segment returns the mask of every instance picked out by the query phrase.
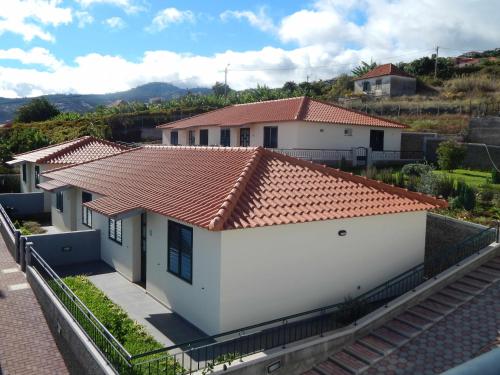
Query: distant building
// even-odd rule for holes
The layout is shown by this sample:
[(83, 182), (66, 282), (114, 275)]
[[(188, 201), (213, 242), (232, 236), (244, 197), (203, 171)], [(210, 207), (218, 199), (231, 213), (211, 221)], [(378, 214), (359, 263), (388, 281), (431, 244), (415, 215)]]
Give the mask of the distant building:
[(354, 92), (359, 94), (363, 93), (368, 95), (377, 96), (391, 96), (412, 95), (416, 95), (416, 78), (405, 72), (392, 64), (385, 64), (379, 66), (363, 75), (354, 79)]

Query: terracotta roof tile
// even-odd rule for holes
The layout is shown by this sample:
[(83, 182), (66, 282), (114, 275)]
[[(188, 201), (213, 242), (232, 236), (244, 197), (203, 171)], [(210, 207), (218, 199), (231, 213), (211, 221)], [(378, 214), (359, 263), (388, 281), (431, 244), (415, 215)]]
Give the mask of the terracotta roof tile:
[(263, 226), (423, 210), (445, 206), (447, 202), (340, 171), (296, 159), (261, 148), (232, 148), (147, 146), (101, 159), (44, 173), (45, 177), (54, 180), (53, 185), (72, 185), (104, 196), (85, 205), (107, 216), (114, 216), (136, 209), (144, 209), (211, 230), (257, 227)]
[(377, 66), (377, 67), (361, 76), (354, 79), (357, 80), (365, 79), (389, 75), (393, 75), (406, 77), (415, 78), (414, 77), (390, 63), (389, 64), (385, 64)]
[(348, 109), (334, 104), (305, 97), (294, 98), (268, 101), (229, 106), (185, 119), (172, 122), (158, 126), (158, 128), (166, 128), (183, 129), (198, 126), (240, 126), (255, 123), (283, 122), (292, 121), (300, 121), (350, 125), (397, 128), (408, 128), (404, 124), (378, 117), (368, 115), (365, 113)]
[(75, 164), (101, 158), (107, 156), (116, 154), (128, 149), (127, 147), (101, 139), (86, 136), (74, 140), (57, 144), (14, 156), (14, 160), (20, 160), (42, 164), (55, 164), (60, 165)]

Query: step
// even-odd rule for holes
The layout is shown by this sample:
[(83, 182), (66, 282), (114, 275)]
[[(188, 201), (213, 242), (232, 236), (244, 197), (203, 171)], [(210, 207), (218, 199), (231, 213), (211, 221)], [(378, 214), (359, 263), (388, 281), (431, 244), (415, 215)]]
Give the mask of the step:
[(482, 265), (485, 267), (490, 268), (497, 271), (500, 271), (500, 263), (496, 262), (490, 262), (492, 261)]
[(428, 299), (441, 304), (444, 304), (453, 308), (457, 307), (458, 306), (463, 303), (463, 301), (459, 299), (443, 294), (439, 292), (429, 297)]
[(368, 335), (363, 338), (359, 340), (358, 341), (363, 345), (367, 346), (369, 349), (379, 353), (379, 354), (384, 355), (388, 354), (394, 350), (395, 349), (395, 345), (393, 345), (373, 335)]
[(441, 319), (443, 316), (442, 314), (432, 310), (427, 309), (422, 306), (414, 306), (407, 310), (407, 313), (411, 314), (430, 321), (435, 322)]
[(386, 323), (384, 326), (385, 327), (399, 334), (408, 338), (411, 338), (417, 335), (421, 332), (421, 330), (411, 325), (405, 323), (396, 319), (395, 319)]
[(428, 299), (418, 304), (421, 306), (429, 310), (431, 310), (439, 314), (444, 315), (448, 313), (453, 310), (453, 306), (445, 305), (436, 301), (429, 299)]
[(303, 373), (302, 375), (317, 375), (321, 374), (313, 369), (312, 369), (308, 371)]
[(500, 271), (496, 270), (492, 268), (486, 267), (483, 265), (476, 269), (476, 271), (477, 271), (489, 274), (496, 277), (498, 280), (500, 277)]
[(406, 312), (402, 314), (395, 318), (396, 319), (415, 328), (422, 330), (426, 328), (432, 324), (432, 321), (426, 318), (422, 318), (416, 315)]
[(459, 280), (460, 284), (461, 283), (473, 286), (478, 288), (482, 290), (486, 288), (486, 287), (490, 285), (488, 282), (481, 281), (467, 276), (466, 276)]
[(458, 281), (448, 286), (450, 287), (449, 288), (456, 290), (460, 292), (468, 294), (474, 296), (481, 292), (484, 288), (471, 285), (468, 284), (461, 281)]
[(468, 276), (469, 277), (485, 282), (489, 283), (490, 284), (496, 281), (497, 281), (497, 277), (487, 273), (480, 272), (477, 270), (476, 270), (469, 273)]
[(500, 257), (495, 257), (497, 258), (494, 258), (488, 261), (487, 264), (493, 263), (499, 265), (500, 265)]
[(355, 357), (344, 351), (340, 351), (331, 356), (330, 360), (347, 370), (355, 374), (357, 374), (367, 369), (369, 366), (368, 364), (360, 360)]
[(386, 341), (391, 344), (395, 346), (400, 346), (404, 344), (404, 343), (408, 341), (408, 338), (400, 334), (396, 333), (396, 332), (385, 327), (380, 327), (372, 332), (372, 336), (373, 335), (381, 339)]
[(370, 349), (366, 346), (358, 342), (354, 342), (354, 343), (344, 348), (344, 350), (348, 353), (369, 364), (372, 364), (383, 356), (379, 353)]
[(340, 366), (329, 360), (328, 360), (321, 363), (314, 367), (314, 370), (318, 372), (323, 375), (352, 375), (352, 373), (346, 370)]
[(469, 293), (465, 293), (455, 289), (449, 288), (451, 287), (447, 287), (443, 289), (438, 293), (444, 295), (453, 299), (457, 299), (458, 303), (463, 302), (465, 302), (472, 298), (475, 295), (473, 295)]

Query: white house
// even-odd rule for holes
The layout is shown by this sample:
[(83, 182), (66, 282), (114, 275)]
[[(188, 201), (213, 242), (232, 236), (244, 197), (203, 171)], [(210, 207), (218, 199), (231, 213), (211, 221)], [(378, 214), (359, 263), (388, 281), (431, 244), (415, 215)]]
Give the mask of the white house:
[[(55, 168), (71, 165), (96, 159), (121, 152), (126, 148), (122, 145), (88, 136), (85, 136), (80, 138), (16, 155), (13, 160), (8, 162), (7, 164), (20, 166), (21, 179), (20, 180), (20, 193), (43, 192), (37, 186), (43, 180), (42, 173)], [(50, 211), (50, 196), (46, 195), (44, 204), (46, 211)]]
[(355, 296), (422, 262), (424, 258), (427, 210), (446, 205), (443, 201), (260, 148), (147, 146), (122, 152), (114, 156), (45, 173), (46, 181), (39, 186), (54, 195), (52, 211), (53, 224), (64, 231), (91, 227), (101, 232), (101, 258), (132, 282), (142, 281), (149, 293), (208, 334), (214, 334), (341, 301), (348, 295)]
[[(315, 150), (340, 150), (349, 151), (356, 148), (370, 148), (374, 151), (401, 151), (401, 133), (407, 126), (397, 122), (369, 115), (333, 104), (305, 97), (297, 98), (276, 100), (237, 105), (233, 105), (192, 117), (158, 126), (163, 131), (162, 143), (166, 145), (184, 145), (262, 147), (281, 150), (293, 156), (300, 157), (299, 150)], [(324, 157), (341, 159), (348, 158), (348, 154), (340, 152), (335, 154), (325, 152)], [(313, 158), (303, 155), (309, 159)]]
[(412, 95), (416, 95), (416, 78), (414, 77), (392, 64), (377, 65), (377, 67), (361, 76), (354, 79), (354, 92), (362, 95), (362, 93), (374, 96), (391, 96)]

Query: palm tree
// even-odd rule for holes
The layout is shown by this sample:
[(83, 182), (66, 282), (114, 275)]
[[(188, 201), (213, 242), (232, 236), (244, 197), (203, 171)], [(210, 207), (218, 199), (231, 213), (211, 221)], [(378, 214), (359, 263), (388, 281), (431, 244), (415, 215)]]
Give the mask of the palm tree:
[(360, 65), (356, 67), (352, 70), (352, 74), (357, 77), (359, 77), (363, 75), (377, 67), (377, 66), (376, 62), (370, 61), (370, 63), (368, 63), (362, 60), (361, 65)]

